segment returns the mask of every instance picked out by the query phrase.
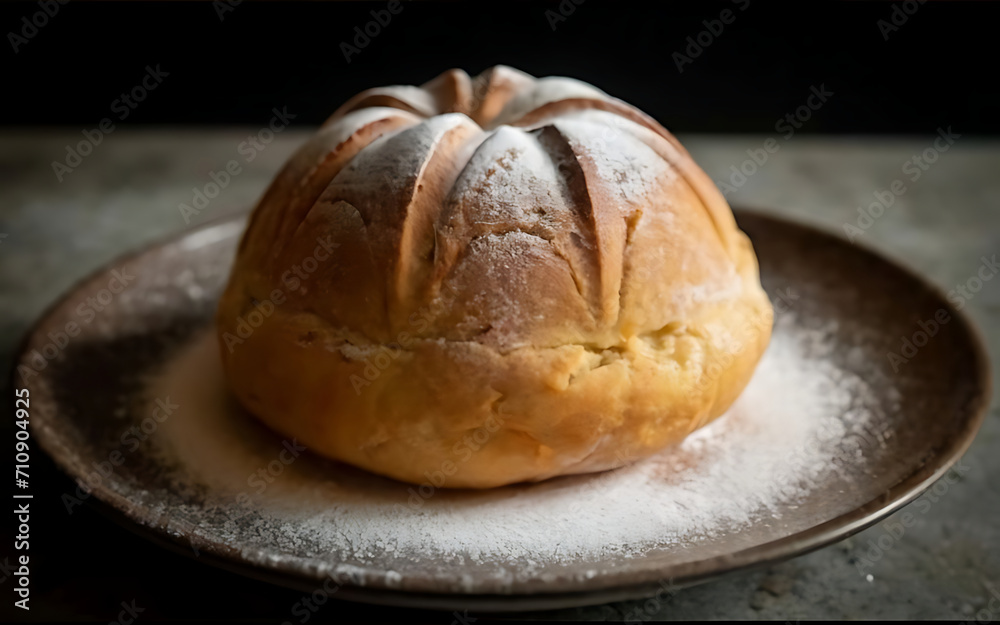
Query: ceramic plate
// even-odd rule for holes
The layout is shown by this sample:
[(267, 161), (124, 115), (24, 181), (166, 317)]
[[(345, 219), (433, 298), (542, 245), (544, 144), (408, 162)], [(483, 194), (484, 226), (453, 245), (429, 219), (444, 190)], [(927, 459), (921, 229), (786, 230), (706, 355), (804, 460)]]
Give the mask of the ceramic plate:
[(667, 592), (731, 571), (800, 554), (855, 533), (911, 501), (947, 471), (973, 440), (989, 398), (988, 361), (970, 323), (925, 281), (870, 251), (807, 227), (753, 212), (737, 211), (738, 220), (757, 250), (763, 283), (777, 308), (773, 339), (747, 390), (726, 415), (654, 458), (614, 471), (483, 491), (451, 490), (403, 484), (314, 456), (296, 441), (280, 439), (244, 413), (225, 392), (210, 326), (244, 223), (243, 218), (211, 224), (121, 259), (85, 280), (46, 313), (26, 338), (13, 385), (30, 389), (33, 439), (73, 478), (92, 489), (91, 501), (149, 538), (210, 563), (288, 586), (375, 603), (453, 609), (522, 610), (590, 604)]

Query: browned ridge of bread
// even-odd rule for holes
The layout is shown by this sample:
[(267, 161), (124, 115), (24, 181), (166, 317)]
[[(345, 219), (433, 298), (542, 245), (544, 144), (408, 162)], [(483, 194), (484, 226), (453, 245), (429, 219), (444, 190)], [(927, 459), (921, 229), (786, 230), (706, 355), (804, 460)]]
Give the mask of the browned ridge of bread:
[[(770, 306), (760, 287), (754, 255), (722, 195), (671, 134), (641, 111), (584, 83), (569, 78), (536, 78), (500, 65), (473, 79), (460, 70), (448, 71), (421, 87), (397, 86), (365, 90), (341, 106), (276, 177), (252, 216), (217, 318), (229, 383), (243, 403), (265, 422), (322, 453), (399, 479), (420, 482), (447, 462), (459, 463), (445, 482), (452, 486), (487, 486), (605, 468), (650, 454), (721, 413), (744, 387), (770, 334)], [(488, 440), (467, 460), (459, 442), (491, 424)], [(262, 322), (247, 333), (247, 317), (256, 311)]]

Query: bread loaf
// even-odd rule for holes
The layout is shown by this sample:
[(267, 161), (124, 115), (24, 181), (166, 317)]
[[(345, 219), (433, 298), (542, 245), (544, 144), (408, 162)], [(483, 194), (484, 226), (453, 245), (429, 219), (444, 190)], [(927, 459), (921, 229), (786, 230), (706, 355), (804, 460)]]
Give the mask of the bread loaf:
[(216, 316), (227, 381), (240, 402), (268, 426), (320, 454), (400, 480), (437, 486), (482, 488), (616, 467), (660, 451), (724, 412), (747, 383), (769, 339), (773, 312), (760, 285), (755, 255), (723, 196), (672, 135), (641, 111), (581, 81), (555, 77), (539, 79), (499, 65), (474, 78), (459, 70), (448, 71), (423, 86), (395, 86), (366, 90), (343, 104), (281, 170), (252, 214)]

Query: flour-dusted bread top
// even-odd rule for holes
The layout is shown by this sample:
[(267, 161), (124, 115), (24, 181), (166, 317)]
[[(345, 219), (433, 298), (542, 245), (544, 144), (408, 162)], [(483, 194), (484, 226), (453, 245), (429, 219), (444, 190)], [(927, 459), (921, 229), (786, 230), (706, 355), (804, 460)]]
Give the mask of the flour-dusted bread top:
[(246, 284), (248, 300), (265, 298), (282, 274), (312, 253), (318, 238), (327, 237), (338, 247), (309, 286), (290, 293), (293, 303), (376, 341), (391, 341), (399, 332), (414, 331), (412, 315), (428, 311), (431, 322), (420, 329), (424, 336), (489, 343), (501, 350), (582, 342), (605, 348), (633, 335), (657, 331), (694, 313), (704, 301), (739, 296), (740, 286), (734, 251), (736, 226), (724, 198), (673, 137), (644, 113), (582, 82), (568, 78), (539, 78), (499, 65), (472, 79), (462, 70), (450, 70), (422, 86), (392, 86), (366, 90), (342, 105), (285, 167), (260, 203), (241, 251), (240, 264), (261, 270)]

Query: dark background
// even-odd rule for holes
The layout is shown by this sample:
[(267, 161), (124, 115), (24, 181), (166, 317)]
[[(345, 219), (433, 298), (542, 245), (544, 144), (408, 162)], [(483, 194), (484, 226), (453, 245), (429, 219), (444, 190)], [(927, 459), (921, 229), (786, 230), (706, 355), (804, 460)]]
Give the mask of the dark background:
[[(633, 103), (677, 132), (773, 132), (776, 120), (805, 102), (811, 86), (823, 84), (836, 94), (801, 130), (818, 133), (933, 133), (942, 119), (964, 134), (998, 134), (1000, 102), (996, 63), (1000, 3), (927, 2), (885, 39), (877, 22), (891, 19), (894, 9), (889, 2), (769, 5), (753, 0), (744, 12), (731, 3), (635, 4), (586, 0), (552, 30), (545, 11), (559, 11), (559, 3), (410, 3), (348, 64), (339, 48), (386, 3), (241, 3), (220, 20), (212, 3), (94, 3), (72, 0), (15, 53), (7, 36), (39, 9), (36, 3), (0, 3), (0, 66), (4, 85), (0, 126), (92, 128), (111, 113), (111, 102), (140, 81), (147, 65), (159, 65), (171, 75), (122, 125), (253, 125), (267, 123), (273, 107), (288, 106), (299, 126), (319, 123), (345, 99), (363, 88), (392, 83), (419, 83), (454, 65), (475, 73), (501, 62), (538, 75), (562, 74), (581, 78)], [(10, 555), (13, 514), (0, 514), (0, 620), (81, 618), (107, 621), (118, 612), (122, 588), (135, 589), (136, 601), (148, 610), (139, 620), (180, 619), (283, 621), (302, 594), (227, 573), (157, 547), (109, 521), (90, 505), (76, 510), (70, 519), (57, 497), (34, 499), (32, 529), (40, 538), (32, 551), (32, 612), (12, 612)], [(413, 619), (412, 612), (337, 602), (327, 607), (313, 622)], [(737, 16), (681, 74), (670, 55), (683, 50), (725, 7)], [(71, 492), (76, 486), (37, 451), (32, 456), (32, 480), (54, 493)], [(451, 614), (420, 613), (417, 619), (450, 623)], [(12, 427), (5, 417), (2, 437), (9, 441)], [(62, 568), (89, 573), (67, 579)], [(1, 382), (4, 397), (11, 397), (8, 378)]]
[[(260, 124), (269, 120), (273, 106), (287, 106), (298, 124), (318, 124), (349, 96), (372, 85), (420, 83), (455, 65), (474, 73), (501, 62), (537, 75), (568, 75), (585, 80), (642, 108), (676, 132), (772, 132), (777, 119), (804, 103), (811, 85), (823, 84), (837, 95), (802, 128), (809, 133), (932, 133), (943, 118), (965, 133), (998, 133), (1000, 97), (996, 63), (1000, 3), (909, 2), (912, 15), (886, 39), (877, 22), (906, 14), (889, 2), (770, 4), (752, 0), (744, 12), (734, 2), (642, 4), (588, 0), (577, 6), (567, 0), (562, 5), (575, 10), (553, 30), (545, 12), (559, 10), (560, 3), (408, 3), (348, 64), (339, 46), (387, 3), (256, 3), (244, 1), (220, 18), (213, 3), (91, 3), (75, 0), (67, 4), (16, 53), (6, 40), (0, 54), (6, 84), (1, 125), (58, 125), (91, 128), (110, 113), (111, 101), (140, 81), (148, 64), (158, 64), (171, 75), (123, 124)], [(671, 53), (680, 52), (726, 7), (737, 16), (680, 74)], [(0, 28), (5, 33), (21, 29), (21, 18), (38, 10), (35, 3), (0, 4)]]

